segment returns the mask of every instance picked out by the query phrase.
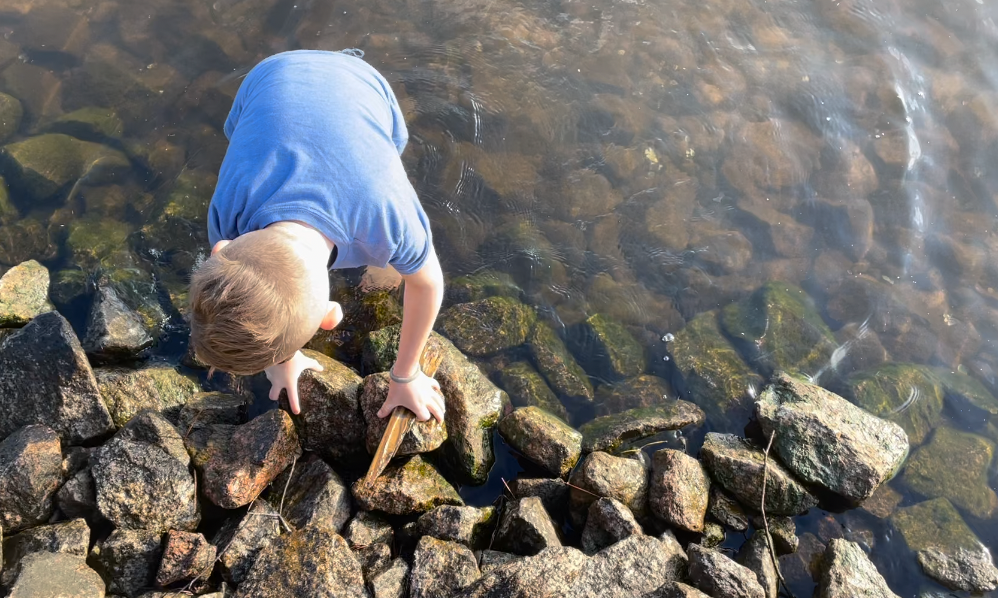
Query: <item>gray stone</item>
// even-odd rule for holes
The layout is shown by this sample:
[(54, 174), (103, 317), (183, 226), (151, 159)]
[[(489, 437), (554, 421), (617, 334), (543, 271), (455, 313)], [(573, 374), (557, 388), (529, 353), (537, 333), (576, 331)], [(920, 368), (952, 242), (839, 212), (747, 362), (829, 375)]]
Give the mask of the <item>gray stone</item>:
[[(156, 363), (137, 369), (122, 367), (99, 368), (94, 371), (101, 395), (116, 426), (122, 427), (141, 411), (149, 409), (162, 413), (170, 422), (177, 422), (181, 409), (201, 390), (198, 382), (192, 377), (181, 373), (171, 365)], [(189, 428), (184, 426), (177, 427), (185, 435)]]
[(360, 511), (347, 525), (343, 535), (352, 548), (356, 549), (380, 543), (391, 544), (394, 538), (394, 533), (391, 524), (381, 516), (365, 511)]
[(565, 513), (568, 509), (570, 488), (563, 480), (548, 478), (517, 478), (511, 482), (511, 488), (515, 496), (519, 498), (534, 496), (540, 498), (546, 510), (550, 513)]
[(590, 505), (585, 526), (582, 533), (581, 542), (582, 549), (586, 554), (592, 555), (632, 535), (644, 533), (643, 529), (626, 506), (611, 498), (601, 498)]
[(247, 422), (249, 408), (253, 400), (250, 395), (234, 395), (218, 392), (198, 392), (186, 402), (180, 410), (177, 427), (181, 432), (185, 434), (197, 427), (206, 427), (219, 424), (236, 426)]
[(676, 582), (667, 582), (658, 589), (641, 597), (642, 598), (710, 598), (709, 596), (692, 587), (682, 583)]
[(105, 598), (105, 585), (99, 574), (88, 566), (84, 558), (74, 555), (42, 552), (28, 555), (21, 562), (16, 581), (10, 587), (8, 598), (33, 598), (48, 597), (71, 598)]
[(740, 504), (723, 490), (716, 486), (712, 486), (708, 503), (708, 512), (710, 516), (726, 527), (736, 531), (746, 531), (749, 523), (749, 519), (748, 515)]
[(244, 516), (230, 518), (222, 527), (213, 540), (218, 553), (218, 567), (223, 577), (227, 582), (238, 585), (243, 581), (261, 551), (280, 535), (281, 528), (276, 511), (266, 501), (255, 501)]
[(167, 536), (162, 557), (156, 577), (157, 586), (166, 587), (177, 583), (188, 582), (197, 579), (207, 580), (211, 575), (216, 557), (216, 547), (209, 543), (202, 534), (170, 530)]
[(614, 450), (626, 441), (638, 439), (653, 435), (663, 431), (678, 430), (691, 425), (698, 425), (704, 422), (704, 412), (694, 404), (683, 400), (668, 400), (662, 404), (649, 407), (638, 408), (596, 418), (581, 426), (579, 431), (583, 434), (582, 450), (586, 452)]
[[(389, 417), (381, 418), (376, 415), (387, 398), (390, 381), (388, 372), (380, 372), (364, 377), (360, 398), (360, 405), (366, 425), (366, 449), (371, 455), (375, 454), (388, 425)], [(403, 456), (433, 451), (441, 446), (447, 438), (446, 422), (440, 423), (433, 417), (423, 422), (415, 421), (396, 451), (396, 456)]]
[(48, 269), (33, 259), (13, 267), (0, 277), (0, 327), (19, 327), (25, 325), (36, 316), (54, 309), (48, 298), (49, 294), (50, 278)]
[(317, 452), (324, 457), (333, 460), (364, 457), (365, 424), (360, 407), (359, 397), (362, 380), (358, 375), (344, 365), (316, 351), (304, 350), (304, 355), (317, 361), (325, 368), (320, 372), (308, 370), (303, 373), (299, 381), (299, 397), (301, 413), (293, 417), (300, 436), (303, 449)]
[(113, 431), (113, 425), (107, 409), (101, 399), (93, 372), (76, 336), (68, 322), (58, 312), (48, 312), (35, 318), (17, 333), (7, 337), (0, 344), (0, 437), (6, 437), (22, 426), (38, 423), (49, 426), (70, 446), (99, 438)]
[(586, 373), (571, 354), (557, 334), (547, 323), (539, 322), (535, 326), (528, 339), (528, 346), (532, 358), (538, 369), (547, 380), (553, 390), (560, 395), (573, 400), (592, 401), (594, 396), (592, 386)]
[[(700, 453), (701, 460), (710, 473), (713, 480), (747, 506), (757, 509), (761, 502), (764, 452), (743, 439), (733, 435), (708, 433)], [(768, 515), (798, 515), (817, 505), (817, 499), (792, 476), (774, 457), (768, 460), (766, 501), (765, 506)]]
[(574, 548), (561, 546), (548, 548), (533, 556), (512, 561), (495, 569), (488, 574), (484, 575), (454, 598), (540, 598), (550, 596), (569, 596), (572, 585), (579, 577), (589, 560), (582, 552)]
[(547, 548), (561, 545), (561, 541), (557, 530), (539, 498), (529, 497), (507, 503), (501, 518), (499, 528), (496, 534), (495, 547), (500, 550), (526, 556), (534, 555)]
[(779, 579), (764, 529), (757, 529), (749, 540), (743, 544), (737, 556), (738, 563), (754, 572), (758, 581), (763, 588), (766, 598), (778, 598), (779, 588)]
[(89, 548), (90, 530), (83, 518), (74, 520), (31, 528), (9, 537), (3, 538), (3, 573), (0, 577), (0, 584), (8, 587), (12, 585), (20, 563), (26, 556), (37, 553), (56, 553), (72, 555), (85, 559)]
[(357, 560), (360, 563), (363, 576), (366, 582), (369, 582), (389, 566), (392, 560), (392, 550), (390, 545), (383, 543), (378, 543), (360, 548), (351, 547)]
[(899, 598), (888, 585), (869, 558), (858, 544), (842, 539), (834, 539), (828, 544), (821, 566), (821, 574), (816, 594), (816, 598)]
[(480, 574), (475, 556), (468, 547), (461, 544), (439, 540), (430, 536), (424, 536), (420, 541), (414, 554), (410, 580), (410, 598), (448, 598), (459, 592), (479, 578)]
[[(794, 518), (781, 516), (767, 516), (771, 536), (778, 556), (795, 553), (799, 545), (799, 539), (796, 534), (796, 526)], [(764, 522), (761, 515), (754, 515), (751, 519), (752, 525), (757, 529), (764, 528)]]
[(90, 467), (86, 468), (76, 473), (65, 482), (56, 494), (56, 504), (61, 515), (68, 518), (85, 518), (90, 525), (97, 525), (106, 521), (100, 513), (97, 502), (95, 485)]
[(689, 561), (689, 578), (692, 584), (704, 592), (715, 598), (765, 598), (765, 591), (759, 583), (754, 572), (738, 564), (720, 552), (702, 547), (696, 544), (691, 544), (688, 551)]
[(675, 579), (680, 579), (684, 578), (688, 567), (688, 558), (686, 553), (672, 531), (668, 530), (660, 535), (661, 548), (665, 553), (667, 558), (665, 566), (670, 576)]
[(495, 510), (492, 506), (480, 508), (464, 506), (441, 505), (422, 515), (416, 522), (416, 529), (420, 535), (433, 537), (442, 540), (461, 543), (473, 549), (484, 542), (486, 536), (490, 535), (495, 523)]
[(365, 510), (375, 510), (394, 515), (410, 515), (424, 513), (442, 504), (459, 505), (464, 504), (454, 487), (445, 479), (434, 466), (419, 455), (415, 455), (403, 462), (395, 462), (388, 465), (383, 474), (376, 479), (370, 487), (365, 486), (363, 477), (352, 486), (352, 493), (358, 505)]
[(649, 492), (649, 505), (652, 513), (670, 525), (692, 532), (702, 532), (708, 505), (710, 486), (710, 480), (702, 464), (696, 459), (684, 453), (670, 449), (665, 449), (655, 452), (652, 459), (651, 481)]
[(479, 569), (482, 576), (487, 575), (496, 569), (506, 564), (523, 558), (521, 556), (499, 551), (491, 550), (482, 550), (479, 557)]
[(351, 504), (350, 491), (335, 471), (319, 457), (314, 454), (303, 462), (296, 462), (293, 473), (290, 468), (277, 477), (272, 484), (269, 500), (276, 509), (283, 504), (282, 514), (292, 526), (299, 529), (312, 525), (322, 525), (337, 532), (341, 531), (351, 514)]
[(537, 407), (524, 407), (518, 409), (501, 420), (499, 428), (505, 440), (516, 450), (554, 475), (561, 477), (567, 476), (579, 459), (581, 452), (582, 435), (557, 417)]
[(579, 578), (575, 581), (566, 595), (575, 598), (622, 598), (639, 597), (656, 589), (666, 582), (676, 580), (675, 572), (670, 565), (671, 554), (663, 548), (662, 543), (653, 537), (641, 535), (633, 535), (595, 554), (584, 566)]
[(0, 444), (0, 530), (7, 535), (46, 521), (53, 512), (55, 495), (63, 481), (61, 445), (59, 438), (53, 430), (41, 425), (29, 425), (7, 436)]
[(853, 501), (862, 501), (869, 497), (880, 484), (894, 476), (908, 455), (908, 437), (900, 426), (877, 417), (825, 389), (780, 372), (758, 398), (757, 415), (766, 438), (775, 433), (772, 450), (789, 469), (805, 482), (819, 485)]
[(526, 340), (536, 321), (536, 314), (532, 309), (516, 300), (505, 297), (491, 297), (474, 302), (459, 304), (444, 310), (438, 318), (437, 329), (448, 338), (464, 353), (475, 356), (485, 356), (523, 344)]
[(375, 576), (370, 582), (371, 598), (405, 598), (407, 595), (407, 589), (409, 585), (409, 567), (404, 560), (400, 558), (396, 558), (386, 569)]
[[(501, 367), (498, 373), (501, 387), (509, 394), (512, 404), (517, 407), (523, 407), (532, 406), (537, 407), (567, 422), (570, 418), (567, 410), (542, 377), (529, 363), (521, 361)], [(505, 359), (502, 355), (497, 359)]]
[(136, 597), (146, 589), (154, 587), (155, 578), (163, 551), (162, 541), (163, 537), (162, 533), (140, 530), (119, 530), (114, 531), (100, 546), (98, 561), (108, 585), (107, 589), (108, 593), (119, 593), (132, 598)]
[(590, 505), (600, 497), (614, 498), (627, 506), (639, 520), (647, 514), (648, 472), (644, 464), (637, 460), (617, 457), (601, 452), (595, 452), (586, 456), (581, 465), (573, 472), (570, 482), (575, 487), (570, 489), (570, 512), (573, 523), (579, 526), (583, 524)]
[(99, 286), (95, 294), (91, 310), (86, 327), (87, 332), (82, 342), (83, 348), (92, 359), (107, 362), (135, 359), (143, 350), (151, 346), (155, 340), (140, 315), (123, 302), (112, 286)]

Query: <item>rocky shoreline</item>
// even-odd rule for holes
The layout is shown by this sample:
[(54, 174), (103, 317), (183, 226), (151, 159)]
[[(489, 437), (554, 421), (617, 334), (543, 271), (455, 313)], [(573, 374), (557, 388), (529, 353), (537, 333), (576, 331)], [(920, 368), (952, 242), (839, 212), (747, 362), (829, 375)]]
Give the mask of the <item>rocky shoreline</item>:
[[(385, 473), (369, 488), (358, 481), (384, 425), (374, 414), (386, 390), (383, 371), (391, 363), (399, 329), (392, 311), (355, 345), (362, 348), (365, 377), (321, 352), (309, 350), (326, 370), (306, 373), (301, 384), (302, 415), (276, 408), (250, 417), (253, 396), (238, 392), (204, 392), (190, 357), (184, 367), (142, 359), (156, 335), (135, 307), (97, 289), (82, 342), (50, 300), (49, 271), (35, 261), (9, 269), (0, 282), (0, 388), (0, 527), (4, 536), (1, 584), (12, 597), (50, 595), (145, 598), (193, 594), (217, 597), (346, 596), (389, 598), (578, 596), (652, 598), (688, 596), (777, 598), (780, 574), (814, 579), (819, 597), (895, 596), (867, 554), (873, 539), (861, 531), (797, 536), (794, 518), (816, 507), (859, 506), (895, 529), (925, 573), (949, 588), (977, 592), (998, 589), (998, 570), (960, 513), (987, 517), (998, 501), (987, 487), (990, 445), (975, 435), (941, 428), (908, 457), (921, 423), (910, 414), (867, 409), (890, 398), (890, 380), (917, 374), (949, 401), (988, 410), (996, 400), (971, 379), (913, 365), (840, 380), (852, 401), (789, 372), (831, 349), (809, 304), (769, 284), (750, 299), (786, 330), (766, 338), (765, 354), (744, 352), (767, 376), (751, 373), (730, 338), (751, 338), (751, 325), (736, 323), (748, 304), (732, 304), (711, 322), (693, 320), (669, 345), (688, 400), (667, 397), (668, 382), (649, 374), (646, 354), (623, 325), (595, 315), (565, 341), (529, 307), (474, 278), (455, 282), (471, 295), (445, 309), (430, 341), (444, 357), (437, 374), (447, 402), (447, 421), (419, 423)], [(491, 507), (466, 506), (457, 489), (487, 481), (500, 438), (532, 472), (510, 481)], [(929, 500), (900, 507), (886, 483), (901, 471), (900, 482)], [(705, 423), (705, 411), (718, 417), (697, 455), (688, 454), (684, 440)], [(732, 532), (748, 538), (734, 556), (721, 546)], [(581, 402), (590, 404), (591, 419), (580, 423), (567, 416)], [(939, 483), (969, 476), (981, 485), (966, 490)], [(375, 292), (350, 309), (367, 309), (386, 298)], [(730, 433), (737, 422), (750, 424), (742, 435)]]

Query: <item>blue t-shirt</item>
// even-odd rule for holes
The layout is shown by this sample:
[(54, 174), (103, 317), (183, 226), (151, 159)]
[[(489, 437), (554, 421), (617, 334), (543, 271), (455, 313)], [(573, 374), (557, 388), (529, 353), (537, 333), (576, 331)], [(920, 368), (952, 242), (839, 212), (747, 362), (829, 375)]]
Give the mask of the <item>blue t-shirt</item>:
[(281, 221), (296, 220), (317, 228), (337, 246), (333, 268), (391, 265), (403, 275), (420, 270), (433, 246), (429, 221), (404, 170), (400, 155), (409, 139), (404, 119), (390, 86), (376, 70), (359, 58), (337, 52), (295, 51), (270, 56), (252, 69), (239, 89), (223, 130), (230, 141), (209, 209), (209, 239), (212, 245)]

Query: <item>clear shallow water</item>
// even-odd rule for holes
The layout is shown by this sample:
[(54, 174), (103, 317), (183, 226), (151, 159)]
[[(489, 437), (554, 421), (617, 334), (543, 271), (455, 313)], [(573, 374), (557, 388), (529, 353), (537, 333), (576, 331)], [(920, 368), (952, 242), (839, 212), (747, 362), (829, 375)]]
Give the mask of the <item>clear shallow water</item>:
[[(65, 240), (74, 224), (121, 223), (99, 233), (112, 248), (142, 245), (134, 235), (180, 195), (203, 197), (225, 153), (220, 127), (242, 74), (266, 55), (294, 48), (357, 49), (391, 81), (407, 114), (411, 138), (404, 160), (435, 228), (438, 249), (449, 277), (491, 269), (510, 273), (542, 316), (567, 328), (600, 311), (625, 323), (649, 347), (652, 374), (669, 374), (663, 335), (680, 331), (692, 317), (745, 297), (768, 280), (790, 280), (806, 289), (838, 336), (846, 373), (886, 360), (932, 364), (965, 371), (998, 390), (998, 267), (996, 263), (998, 100), (995, 65), (998, 7), (977, 0), (889, 2), (863, 0), (655, 2), (606, 0), (516, 3), (508, 0), (351, 2), (249, 0), (128, 2), (76, 0), (5, 0), (0, 7), (0, 90), (19, 97), (28, 112), (18, 136), (32, 135), (59, 115), (92, 105), (116, 109), (124, 125), (110, 140), (144, 164), (108, 187), (84, 177), (69, 201), (21, 206), (21, 221), (0, 227), (0, 244), (9, 260), (37, 257), (56, 270), (88, 261)], [(906, 596), (930, 585), (881, 521), (856, 511), (830, 516), (848, 530), (869, 529), (873, 557), (896, 591)], [(163, 299), (182, 300), (183, 279), (205, 248), (196, 201), (191, 201), (190, 228), (171, 229), (170, 246), (153, 257)], [(519, 467), (506, 455), (487, 487), (464, 492), (487, 504)], [(880, 354), (855, 351), (849, 342), (863, 326), (882, 337)], [(851, 309), (849, 279), (860, 279), (875, 288), (862, 308)], [(828, 513), (813, 512), (797, 528), (829, 537)], [(995, 520), (966, 519), (987, 545), (998, 540)], [(159, 350), (175, 356), (183, 347), (182, 327)], [(691, 452), (698, 448), (703, 429), (688, 440)]]

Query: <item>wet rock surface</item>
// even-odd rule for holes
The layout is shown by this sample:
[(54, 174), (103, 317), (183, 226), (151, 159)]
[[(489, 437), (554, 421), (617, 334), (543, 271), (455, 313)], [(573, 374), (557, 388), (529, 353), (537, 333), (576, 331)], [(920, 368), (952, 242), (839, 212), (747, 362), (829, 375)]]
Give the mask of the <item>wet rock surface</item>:
[(586, 452), (614, 450), (624, 442), (650, 436), (663, 431), (676, 430), (701, 424), (704, 420), (704, 412), (692, 403), (678, 399), (667, 401), (663, 404), (655, 406), (635, 409), (596, 418), (582, 425), (579, 429), (583, 436), (582, 449)]
[(6, 437), (0, 444), (0, 529), (6, 535), (43, 522), (53, 513), (55, 495), (63, 481), (62, 460), (60, 439), (53, 430), (41, 425), (33, 425), (22, 428)]
[(649, 507), (652, 513), (673, 527), (693, 532), (702, 532), (707, 509), (710, 492), (710, 479), (702, 464), (696, 459), (678, 451), (667, 449), (663, 449), (653, 454), (649, 490)]
[(989, 469), (993, 459), (994, 445), (984, 438), (973, 434), (960, 432), (948, 427), (940, 427), (934, 433), (928, 443), (916, 450), (908, 461), (901, 480), (906, 486), (920, 495), (930, 498), (946, 497), (956, 507), (979, 519), (988, 519), (998, 507), (998, 497), (989, 485)]
[(611, 546), (621, 540), (636, 534), (644, 534), (643, 529), (626, 506), (611, 498), (600, 498), (590, 506), (581, 539), (581, 549), (587, 554), (592, 555), (607, 547)]
[(280, 535), (281, 527), (276, 510), (265, 501), (255, 501), (244, 515), (231, 517), (217, 533), (212, 542), (218, 554), (218, 567), (223, 578), (229, 583), (240, 584), (256, 560), (257, 554)]
[(643, 374), (647, 365), (645, 351), (630, 332), (621, 323), (597, 313), (587, 319), (581, 329), (582, 347), (575, 351), (578, 355), (585, 354), (586, 360), (590, 362), (594, 374), (608, 380), (616, 381)]
[[(383, 372), (364, 377), (360, 398), (360, 405), (366, 425), (366, 444), (367, 452), (374, 455), (391, 418), (380, 418), (376, 415), (387, 398), (390, 378), (388, 373)], [(430, 452), (440, 447), (447, 438), (446, 419), (442, 424), (432, 418), (424, 422), (415, 421), (396, 452), (396, 456), (402, 456)]]
[[(190, 377), (181, 374), (176, 368), (163, 364), (153, 364), (146, 367), (135, 369), (119, 367), (99, 368), (94, 371), (100, 392), (115, 425), (120, 428), (141, 411), (149, 409), (162, 413), (170, 422), (179, 423), (179, 412), (195, 395), (199, 390), (199, 384)], [(189, 427), (179, 426), (185, 434)]]
[(496, 538), (496, 548), (510, 553), (527, 556), (535, 555), (546, 548), (562, 545), (560, 537), (551, 518), (538, 497), (527, 497), (508, 503), (501, 516)]
[(711, 487), (708, 503), (708, 513), (716, 520), (726, 527), (736, 531), (743, 531), (747, 530), (749, 522), (749, 518), (743, 507), (731, 496), (716, 486)]
[(578, 400), (592, 400), (594, 395), (592, 386), (586, 373), (578, 363), (552, 327), (544, 322), (538, 322), (528, 339), (528, 345), (532, 358), (538, 369), (547, 380), (553, 390), (559, 395)]
[(600, 386), (595, 398), (597, 416), (603, 416), (638, 408), (647, 407), (669, 402), (670, 388), (665, 380), (656, 376), (643, 375), (627, 379), (612, 385)]
[(106, 180), (129, 169), (130, 163), (124, 154), (106, 146), (78, 140), (66, 135), (53, 133), (42, 135), (4, 146), (2, 153), (10, 185), (37, 201), (47, 201), (83, 176), (88, 175), (94, 180)]
[(56, 553), (76, 556), (82, 559), (86, 558), (89, 546), (90, 530), (83, 518), (74, 520), (31, 528), (14, 535), (3, 538), (3, 574), (0, 578), (0, 582), (5, 586), (11, 586), (15, 578), (22, 560), (31, 555), (39, 553)]
[(155, 340), (147, 329), (140, 315), (129, 308), (118, 296), (114, 288), (101, 286), (96, 292), (86, 328), (87, 332), (82, 342), (83, 349), (93, 358), (104, 361), (128, 360), (136, 358), (141, 351), (151, 346)]
[[(901, 426), (907, 434), (911, 445), (916, 446), (925, 441), (931, 430), (940, 423), (943, 406), (943, 392), (937, 381), (928, 368), (911, 364), (888, 364), (875, 369), (858, 372), (849, 378), (848, 384), (853, 401), (859, 406), (876, 416), (884, 418)], [(914, 395), (918, 400), (910, 401)]]
[(522, 407), (501, 420), (499, 429), (505, 440), (516, 450), (532, 461), (540, 465), (552, 474), (561, 477), (567, 476), (578, 461), (581, 451), (582, 434), (575, 430), (553, 415), (537, 407)]
[(464, 353), (475, 356), (485, 356), (523, 344), (536, 321), (536, 314), (525, 305), (515, 300), (504, 297), (491, 297), (482, 300), (456, 305), (442, 312), (438, 320), (437, 329)]
[(23, 326), (36, 316), (54, 309), (48, 298), (49, 294), (50, 278), (48, 269), (33, 259), (11, 268), (0, 279), (0, 326), (7, 327)]
[(206, 579), (210, 576), (216, 556), (216, 547), (210, 544), (202, 534), (170, 530), (166, 537), (162, 557), (156, 577), (156, 584), (162, 588), (180, 582), (187, 582), (194, 579), (202, 578)]
[(896, 594), (889, 588), (886, 582), (863, 550), (858, 544), (841, 539), (834, 539), (828, 544), (821, 567), (821, 574), (816, 595), (820, 598), (858, 597), (881, 598), (896, 598)]
[(738, 564), (719, 552), (693, 544), (688, 548), (689, 564), (689, 579), (692, 584), (709, 595), (718, 598), (765, 598), (765, 591), (759, 583), (754, 572)]
[(8, 596), (12, 598), (32, 598), (38, 596), (56, 596), (68, 598), (103, 598), (105, 594), (105, 585), (99, 574), (88, 566), (83, 557), (66, 554), (40, 552), (26, 556), (22, 561), (17, 572), (16, 580), (11, 584)]
[(547, 384), (544, 379), (528, 362), (518, 362), (501, 369), (499, 374), (501, 387), (510, 395), (512, 404), (517, 407), (524, 407), (533, 406), (541, 409), (564, 421), (569, 421), (569, 415), (567, 410)]
[(495, 509), (491, 507), (480, 508), (465, 506), (441, 505), (420, 516), (416, 523), (416, 529), (421, 535), (434, 537), (440, 540), (460, 543), (473, 548), (483, 543), (487, 534), (491, 534), (495, 525)]
[(294, 528), (299, 529), (312, 525), (323, 525), (339, 533), (350, 517), (352, 505), (349, 489), (335, 471), (314, 453), (305, 460), (295, 463), (294, 470), (290, 467), (274, 479), (268, 499), (274, 508), (283, 506), (282, 515)]
[(116, 530), (101, 544), (98, 560), (104, 578), (107, 582), (107, 592), (121, 594), (133, 598), (139, 595), (149, 588), (154, 587), (155, 579), (163, 551), (162, 541), (164, 536), (160, 533), (140, 530)]
[(431, 463), (416, 455), (407, 460), (392, 462), (370, 487), (366, 487), (362, 478), (352, 486), (352, 493), (355, 500), (362, 509), (378, 511), (394, 515), (409, 515), (423, 513), (443, 504), (463, 505), (463, 501), (454, 489)]
[(648, 472), (644, 464), (636, 460), (618, 457), (601, 452), (595, 452), (588, 455), (572, 474), (570, 482), (575, 487), (570, 489), (570, 509), (573, 522), (582, 523), (591, 504), (600, 497), (614, 498), (627, 506), (638, 519), (647, 514)]
[(327, 458), (336, 459), (355, 457), (363, 454), (365, 422), (360, 409), (359, 397), (362, 380), (358, 375), (344, 365), (318, 352), (305, 350), (305, 355), (318, 361), (324, 368), (323, 372), (307, 371), (302, 374), (299, 383), (299, 397), (301, 412), (294, 420), (300, 436), (303, 449), (317, 452)]
[(410, 597), (415, 598), (431, 598), (452, 596), (458, 593), (477, 579), (480, 574), (475, 556), (467, 546), (453, 542), (444, 541), (425, 535), (420, 541), (415, 551), (410, 578)]

